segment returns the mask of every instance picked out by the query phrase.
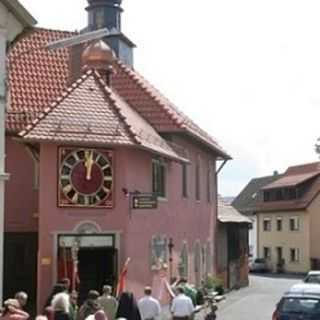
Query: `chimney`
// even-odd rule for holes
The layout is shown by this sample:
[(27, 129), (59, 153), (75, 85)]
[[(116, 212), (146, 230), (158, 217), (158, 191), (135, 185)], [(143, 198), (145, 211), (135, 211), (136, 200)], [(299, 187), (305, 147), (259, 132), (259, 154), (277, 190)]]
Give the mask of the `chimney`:
[(121, 17), (123, 10), (121, 6), (122, 0), (88, 0), (88, 6), (86, 9), (88, 13), (88, 30), (91, 31), (97, 30), (103, 28), (107, 28), (111, 34), (104, 38), (104, 40), (112, 49), (116, 54), (119, 59), (124, 63), (130, 66), (133, 66), (133, 50), (136, 46), (131, 40), (122, 33), (121, 26)]

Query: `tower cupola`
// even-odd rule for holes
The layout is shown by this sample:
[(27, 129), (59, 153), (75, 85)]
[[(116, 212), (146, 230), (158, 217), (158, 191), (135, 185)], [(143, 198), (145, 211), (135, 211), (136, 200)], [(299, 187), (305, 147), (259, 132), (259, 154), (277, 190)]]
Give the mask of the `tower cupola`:
[(121, 26), (121, 17), (123, 10), (121, 6), (123, 0), (88, 0), (88, 6), (86, 9), (88, 13), (88, 27), (89, 31), (93, 31), (104, 28), (108, 29), (110, 33), (104, 40), (112, 49), (120, 60), (129, 66), (133, 66), (133, 51), (135, 44), (127, 37), (122, 33)]
[(121, 31), (121, 14), (123, 10), (121, 7), (122, 0), (88, 0), (89, 5), (86, 9), (88, 12), (88, 17), (89, 29), (94, 30), (104, 28), (108, 28), (110, 31), (113, 30)]

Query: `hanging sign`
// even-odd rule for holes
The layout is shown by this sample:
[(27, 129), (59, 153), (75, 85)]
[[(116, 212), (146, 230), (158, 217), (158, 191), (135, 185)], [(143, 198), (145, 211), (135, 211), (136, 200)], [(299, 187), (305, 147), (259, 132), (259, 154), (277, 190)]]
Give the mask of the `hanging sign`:
[(156, 209), (158, 206), (158, 200), (156, 195), (152, 194), (146, 194), (140, 193), (142, 194), (138, 194), (132, 195), (132, 209)]

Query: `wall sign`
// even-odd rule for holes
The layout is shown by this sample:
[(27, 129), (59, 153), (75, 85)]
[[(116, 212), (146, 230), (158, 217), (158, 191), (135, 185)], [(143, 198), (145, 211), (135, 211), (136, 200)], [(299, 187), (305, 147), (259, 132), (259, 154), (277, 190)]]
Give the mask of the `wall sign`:
[(132, 209), (156, 209), (158, 206), (158, 200), (156, 195), (152, 194), (139, 194), (135, 195), (132, 195)]

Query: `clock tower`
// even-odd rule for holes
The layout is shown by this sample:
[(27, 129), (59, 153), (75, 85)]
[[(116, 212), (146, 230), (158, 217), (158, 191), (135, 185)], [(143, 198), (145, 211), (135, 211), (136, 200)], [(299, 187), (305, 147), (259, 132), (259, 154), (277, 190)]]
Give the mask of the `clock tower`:
[(123, 0), (88, 0), (88, 6), (86, 9), (88, 13), (88, 27), (89, 31), (97, 30), (102, 28), (106, 28), (110, 31), (110, 35), (109, 35), (104, 39), (116, 54), (119, 59), (126, 64), (133, 67), (133, 49), (135, 48), (135, 44), (126, 36), (122, 32), (121, 16), (123, 11), (121, 5)]

